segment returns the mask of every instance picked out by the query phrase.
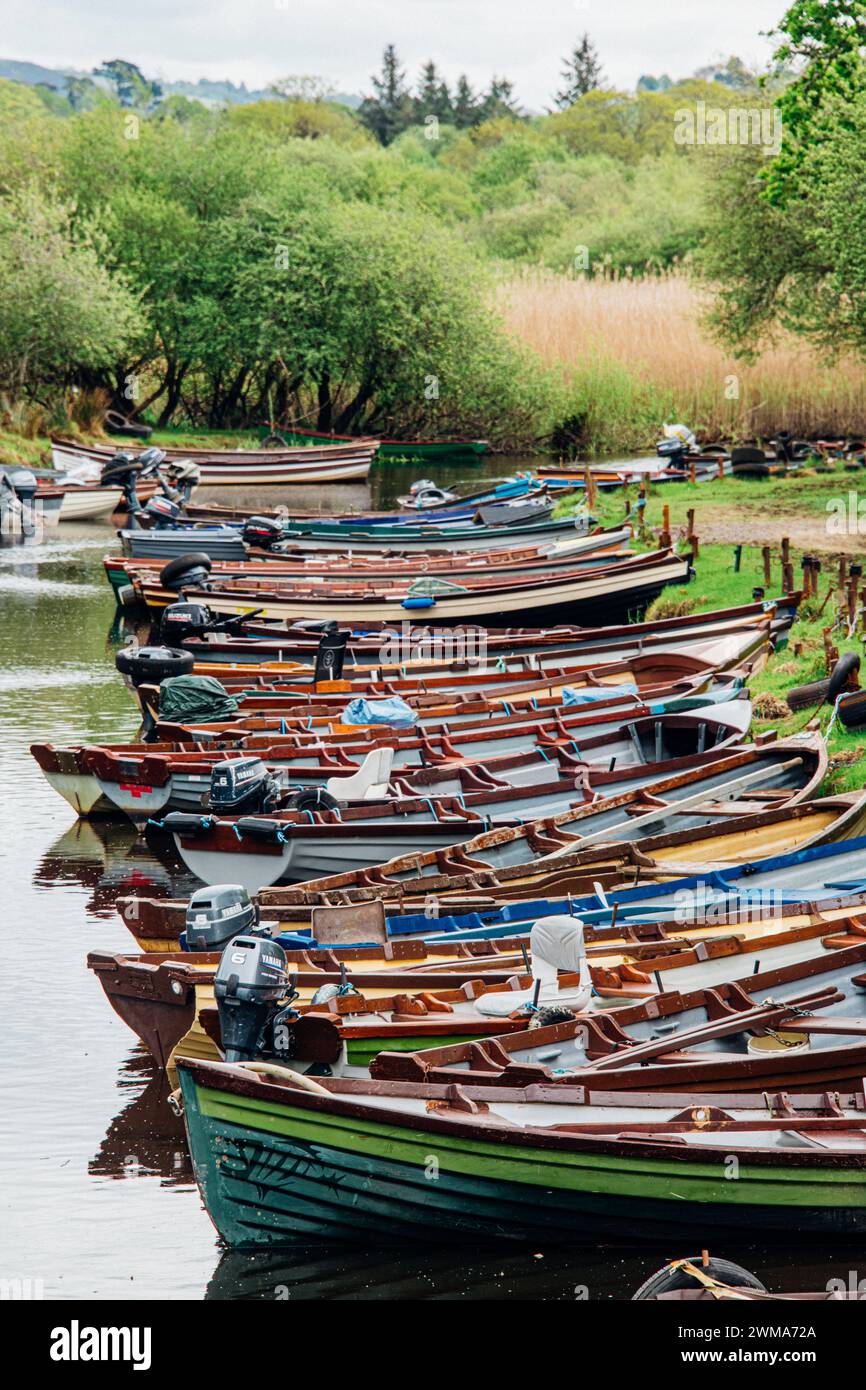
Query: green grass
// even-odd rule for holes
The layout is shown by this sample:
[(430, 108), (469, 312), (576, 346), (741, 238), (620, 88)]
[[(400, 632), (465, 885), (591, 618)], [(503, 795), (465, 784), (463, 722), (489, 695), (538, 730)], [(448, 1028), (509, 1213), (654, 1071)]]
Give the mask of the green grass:
[[(835, 596), (829, 600), (820, 617), (814, 599), (805, 604), (790, 632), (787, 645), (771, 656), (765, 668), (748, 682), (753, 696), (766, 691), (782, 701), (791, 688), (826, 676), (823, 630), (836, 622)], [(667, 590), (663, 598), (691, 599), (694, 613), (751, 602), (753, 588), (763, 585), (763, 568), (759, 550), (744, 547), (740, 573), (734, 571), (733, 546), (702, 546), (695, 566), (696, 576), (690, 585)], [(827, 746), (832, 764), (826, 790), (842, 791), (858, 789), (866, 785), (866, 731), (848, 732), (836, 721)], [(814, 719), (823, 732), (829, 727), (832, 711), (830, 706), (800, 711), (784, 718), (754, 719), (753, 734), (776, 728), (780, 737), (797, 733)], [(855, 651), (862, 656), (864, 647), (860, 638), (847, 639), (847, 629), (837, 625), (830, 635), (839, 652)], [(781, 591), (780, 572), (776, 564), (768, 598)], [(830, 581), (826, 580), (819, 591), (822, 602)], [(855, 754), (860, 754), (854, 762), (847, 761)]]
[[(729, 479), (696, 487), (666, 486), (649, 496), (645, 512), (645, 533), (635, 548), (655, 548), (662, 521), (663, 502), (669, 504), (672, 530), (685, 523), (687, 508), (695, 507), (695, 531), (700, 537), (702, 512), (731, 502), (731, 491), (735, 489), (736, 508), (742, 512), (752, 506), (776, 513), (792, 504), (791, 485), (801, 489), (799, 507), (791, 507), (791, 515), (804, 516), (804, 496), (814, 504), (808, 510), (817, 517), (824, 514), (828, 477), (820, 476), (821, 497), (813, 479), (749, 482)], [(766, 691), (782, 701), (791, 688), (826, 676), (823, 633), (827, 627), (840, 654), (853, 650), (863, 657), (863, 641), (859, 635), (850, 640), (838, 617), (835, 592), (818, 613), (830, 587), (835, 588), (837, 570), (832, 561), (826, 561), (820, 579), (818, 600), (807, 600), (790, 632), (787, 645), (770, 657), (766, 667), (748, 682), (754, 696)], [(682, 604), (689, 613), (752, 603), (754, 588), (764, 587), (763, 557), (759, 546), (743, 546), (739, 571), (735, 570), (735, 545), (701, 544), (695, 566), (695, 577), (689, 585), (668, 587), (654, 606), (658, 617)], [(829, 739), (830, 771), (824, 791), (857, 791), (866, 785), (866, 730), (848, 732), (836, 721)], [(800, 732), (812, 721), (825, 733), (833, 711), (828, 706), (800, 711), (783, 718), (754, 719), (752, 733), (776, 729), (780, 737)], [(624, 508), (622, 492), (599, 494), (593, 514), (605, 525), (622, 522)], [(767, 598), (782, 593), (781, 561), (774, 547)], [(791, 546), (795, 585), (801, 584), (800, 551)], [(565, 498), (557, 505), (556, 513), (563, 516), (580, 504)], [(861, 678), (866, 682), (866, 660)]]
[(42, 436), (32, 439), (12, 431), (0, 429), (0, 467), (17, 467), (39, 468), (51, 466), (50, 449), (50, 441)]

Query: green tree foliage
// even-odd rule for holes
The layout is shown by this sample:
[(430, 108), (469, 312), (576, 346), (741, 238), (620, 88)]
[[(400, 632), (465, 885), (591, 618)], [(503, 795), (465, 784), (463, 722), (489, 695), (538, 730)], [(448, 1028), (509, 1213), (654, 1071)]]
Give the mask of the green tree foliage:
[[(732, 88), (696, 81), (638, 95), (590, 90), (567, 109), (542, 117), (523, 116), (508, 81), (497, 79), (480, 95), (462, 77), (451, 90), (435, 65), (426, 64), (411, 94), (392, 48), (365, 116), (333, 102), (320, 84), (286, 78), (268, 100), (215, 110), (184, 98), (153, 102), (128, 71), (116, 74), (133, 109), (112, 96), (58, 120), (30, 90), (0, 82), (0, 199), (37, 198), (42, 227), (49, 216), (63, 282), (45, 278), (45, 292), (69, 313), (56, 332), (57, 357), (40, 347), (19, 376), (22, 391), (51, 391), (70, 383), (105, 388), (116, 403), (159, 421), (240, 426), (270, 414), (341, 430), (484, 433), (511, 447), (525, 446), (566, 413), (561, 384), (513, 346), (488, 310), (489, 267), (504, 262), (546, 266), (563, 274), (655, 271), (688, 256), (700, 242), (709, 216), (700, 196), (707, 166), (717, 194), (720, 160), (673, 142), (676, 111), (701, 99), (718, 105), (742, 99)], [(8, 255), (0, 288), (5, 305), (36, 305), (35, 275), (19, 277)], [(91, 314), (105, 301), (116, 331), (95, 334)], [(733, 160), (734, 198), (744, 202), (751, 175)], [(84, 266), (95, 289), (89, 310), (74, 293)], [(72, 350), (67, 326), (81, 312), (81, 350)], [(831, 253), (813, 241), (806, 245), (818, 265)], [(775, 228), (771, 264), (782, 241)]]
[(579, 98), (600, 87), (602, 79), (602, 66), (596, 49), (588, 33), (584, 33), (564, 63), (561, 75), (563, 85), (555, 97), (555, 103), (560, 109), (572, 106)]
[(798, 194), (799, 176), (811, 146), (828, 138), (827, 103), (834, 103), (834, 127), (845, 120), (838, 103), (853, 103), (866, 92), (866, 68), (863, 57), (866, 46), (866, 3), (862, 0), (793, 0), (775, 33), (781, 40), (775, 55), (778, 66), (796, 65), (797, 77), (786, 85), (777, 98), (783, 129), (783, 147), (765, 179), (768, 193), (777, 203)]
[(412, 101), (406, 82), (406, 73), (400, 66), (395, 47), (389, 44), (384, 51), (381, 72), (371, 78), (375, 96), (364, 99), (359, 109), (359, 116), (364, 125), (374, 134), (381, 144), (387, 146), (412, 122)]
[(74, 232), (69, 208), (39, 193), (34, 186), (29, 186), (0, 199), (0, 388), (11, 400), (38, 393), (43, 387), (71, 382), (78, 372), (94, 373), (109, 366), (125, 349), (133, 331), (137, 303), (122, 278), (105, 267), (98, 237), (81, 224)]
[(753, 352), (782, 327), (801, 334), (834, 351), (847, 349), (866, 354), (866, 242), (860, 232), (864, 207), (862, 172), (866, 158), (866, 6), (857, 0), (797, 0), (787, 11), (776, 34), (782, 40), (775, 56), (779, 65), (797, 64), (797, 75), (776, 94), (782, 120), (783, 136), (780, 154), (769, 160), (754, 148), (732, 149), (719, 159), (702, 262), (703, 273), (718, 292), (711, 319), (723, 339), (745, 353)]
[(122, 59), (114, 59), (104, 63), (96, 71), (96, 75), (107, 78), (113, 86), (119, 102), (123, 107), (139, 111), (148, 111), (157, 107), (162, 95), (162, 89), (159, 83), (146, 79), (136, 65)]
[(449, 124), (453, 117), (453, 105), (447, 82), (442, 77), (433, 61), (424, 65), (419, 83), (418, 93), (413, 103), (413, 118), (416, 123), (423, 124), (429, 117), (433, 117), (438, 121)]

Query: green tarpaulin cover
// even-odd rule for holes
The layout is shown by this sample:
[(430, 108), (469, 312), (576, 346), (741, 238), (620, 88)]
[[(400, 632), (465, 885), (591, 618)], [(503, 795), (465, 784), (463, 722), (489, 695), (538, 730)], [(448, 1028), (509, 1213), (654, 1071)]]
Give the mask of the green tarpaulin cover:
[(238, 701), (231, 696), (217, 679), (207, 676), (182, 675), (165, 679), (160, 686), (160, 718), (181, 723), (218, 721), (230, 718), (238, 711)]

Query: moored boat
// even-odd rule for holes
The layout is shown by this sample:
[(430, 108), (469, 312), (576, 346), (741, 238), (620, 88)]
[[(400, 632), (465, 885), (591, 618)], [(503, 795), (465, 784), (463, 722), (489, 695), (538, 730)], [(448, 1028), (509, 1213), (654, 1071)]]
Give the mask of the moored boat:
[[(440, 462), (450, 463), (474, 461), (490, 451), (489, 441), (481, 439), (412, 439), (401, 440), (377, 437), (376, 461), (385, 461), (429, 463)], [(296, 426), (275, 426), (267, 425), (260, 428), (260, 436), (274, 441), (275, 448), (285, 444), (320, 448), (329, 444), (351, 442), (354, 436), (317, 431)]]
[[(208, 486), (263, 486), (280, 484), (348, 481), (367, 478), (376, 446), (374, 441), (359, 439), (346, 444), (338, 444), (312, 452), (304, 448), (292, 449), (211, 450), (167, 448), (163, 451), (169, 462), (190, 460), (199, 466), (201, 484)], [(55, 468), (62, 470), (88, 462), (102, 465), (110, 461), (117, 452), (110, 447), (79, 444), (52, 437), (52, 458)]]
[[(745, 1231), (787, 1238), (793, 1228), (805, 1236), (862, 1234), (866, 1229), (866, 1119), (863, 1095), (712, 1098), (623, 1093), (589, 1101), (581, 1088), (558, 1087), (551, 1095), (517, 1088), (443, 1086), (333, 1079), (301, 1083), (290, 1071), (178, 1060), (184, 1112), (196, 1176), (210, 1217), (229, 1246), (244, 1247), (321, 1242), (397, 1243), (421, 1240), (456, 1243), (485, 1238), (565, 1240), (596, 1234), (669, 1239), (673, 1232)], [(725, 1180), (732, 1159), (737, 1161), (738, 1181)]]

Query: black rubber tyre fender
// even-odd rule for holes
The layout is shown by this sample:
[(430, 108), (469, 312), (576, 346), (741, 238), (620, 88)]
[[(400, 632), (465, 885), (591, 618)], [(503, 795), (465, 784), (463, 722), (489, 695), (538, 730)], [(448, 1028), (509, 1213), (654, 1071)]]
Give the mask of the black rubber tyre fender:
[[(676, 1268), (666, 1265), (643, 1283), (632, 1297), (632, 1301), (645, 1301), (655, 1299), (660, 1294), (701, 1287), (694, 1277), (681, 1268)], [(724, 1284), (766, 1292), (766, 1288), (753, 1273), (734, 1263), (723, 1259), (711, 1258), (703, 1271), (710, 1277)], [(701, 1255), (689, 1258), (689, 1262), (699, 1268), (703, 1268)]]
[(786, 695), (786, 700), (790, 708), (795, 711), (828, 703), (833, 705), (837, 697), (847, 686), (850, 680), (860, 670), (860, 656), (853, 652), (844, 654), (835, 665), (829, 677), (792, 688)]
[(829, 677), (800, 686), (794, 687), (786, 693), (785, 699), (791, 711), (797, 711), (821, 705), (826, 701), (830, 682)]
[(212, 558), (204, 552), (193, 552), (188, 554), (174, 558), (164, 565), (160, 571), (160, 582), (163, 587), (171, 588), (174, 582), (191, 569), (201, 567), (209, 573), (212, 567)]
[(322, 788), (312, 787), (301, 789), (293, 793), (284, 804), (284, 808), (303, 811), (332, 810), (338, 808), (339, 804), (338, 800)]
[(839, 720), (845, 728), (859, 729), (866, 725), (866, 690), (860, 690), (849, 693), (839, 704)]
[(834, 667), (829, 679), (827, 700), (834, 703), (837, 697), (848, 685), (852, 677), (859, 672), (861, 661), (860, 656), (856, 653), (850, 652), (842, 655)]
[(278, 432), (274, 432), (265, 437), (260, 446), (265, 449), (272, 448), (285, 448), (290, 447), (285, 437)]
[(194, 664), (194, 658), (192, 653), (171, 648), (157, 646), (137, 648), (137, 650), (123, 649), (116, 654), (116, 668), (123, 675), (129, 677), (134, 685), (148, 684), (159, 685), (167, 678), (191, 674)]

